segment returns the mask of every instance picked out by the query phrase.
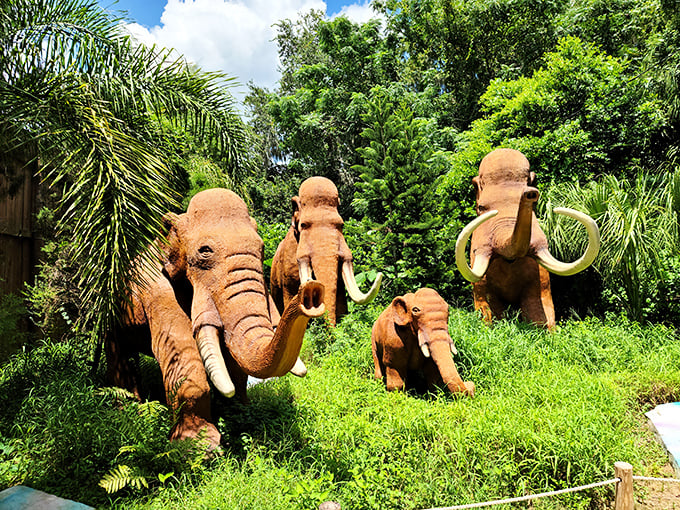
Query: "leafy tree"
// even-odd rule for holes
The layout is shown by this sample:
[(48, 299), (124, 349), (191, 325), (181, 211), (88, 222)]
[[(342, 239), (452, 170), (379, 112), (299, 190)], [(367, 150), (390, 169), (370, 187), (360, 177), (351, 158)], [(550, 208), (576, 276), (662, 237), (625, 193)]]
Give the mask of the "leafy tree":
[(561, 0), (545, 1), (525, 0), (384, 0), (375, 3), (377, 9), (387, 17), (387, 33), (398, 46), (398, 53), (404, 56), (404, 67), (400, 79), (421, 91), (431, 86), (440, 91), (442, 107), (448, 109), (447, 125), (465, 130), (478, 115), (478, 100), (490, 82), (496, 78), (510, 79), (529, 74), (540, 65), (543, 54), (554, 46), (556, 39), (556, 25), (567, 1)]
[[(678, 216), (680, 212), (680, 171), (669, 175), (652, 176), (640, 174), (631, 181), (608, 175), (582, 186), (576, 183), (554, 188), (549, 193), (548, 202), (565, 204), (587, 213), (597, 221), (601, 232), (601, 250), (593, 266), (603, 278), (604, 288), (600, 298), (612, 309), (624, 309), (631, 319), (668, 321), (676, 324), (680, 323), (680, 295), (677, 284), (680, 280), (680, 239), (678, 235)], [(567, 259), (575, 259), (585, 248), (584, 236), (575, 237), (570, 224), (549, 214), (546, 221), (555, 253)]]
[(453, 270), (446, 264), (442, 254), (447, 243), (436, 234), (442, 223), (442, 218), (436, 215), (436, 204), (432, 202), (435, 180), (448, 169), (446, 158), (433, 140), (434, 123), (426, 119), (414, 117), (412, 110), (408, 107), (410, 97), (402, 95), (400, 90), (377, 87), (370, 92), (367, 112), (363, 116), (366, 127), (362, 133), (369, 145), (358, 150), (364, 160), (364, 164), (354, 166), (360, 175), (353, 206), (364, 219), (368, 232), (376, 232), (375, 263), (392, 280), (387, 282), (387, 295), (410, 292), (419, 287), (428, 285), (433, 286), (444, 295), (449, 295)]
[[(375, 85), (388, 82), (394, 77), (394, 55), (385, 44), (380, 32), (380, 22), (376, 19), (363, 24), (356, 24), (343, 17), (330, 21), (322, 20), (320, 13), (311, 12), (296, 23), (287, 20), (279, 23), (277, 39), (282, 66), (281, 88), (279, 92), (269, 93), (265, 112), (260, 111), (250, 125), (259, 126), (258, 132), (267, 134), (272, 119), (276, 136), (265, 135), (269, 145), (276, 144), (276, 150), (265, 148), (267, 154), (277, 154), (277, 160), (285, 162), (285, 168), (281, 169), (286, 179), (290, 176), (300, 180), (313, 175), (325, 176), (334, 181), (339, 188), (341, 199), (341, 214), (347, 217), (350, 213), (348, 206), (353, 192), (354, 174), (351, 167), (360, 161), (355, 149), (361, 145), (361, 105), (355, 103), (356, 94), (365, 94)], [(253, 88), (251, 97), (264, 92)]]
[(209, 138), (225, 169), (235, 182), (249, 165), (247, 131), (233, 109), (233, 99), (224, 87), (224, 75), (200, 71), (181, 59), (171, 60), (169, 50), (137, 45), (122, 30), (119, 20), (87, 0), (11, 0), (0, 3), (0, 154), (7, 158), (11, 154), (38, 158), (43, 165), (43, 179), (63, 189), (60, 230), (72, 237), (78, 289), (97, 333), (108, 326), (126, 295), (133, 261), (157, 234), (162, 213), (179, 205), (173, 188), (178, 176), (168, 168), (168, 138), (161, 119), (184, 128), (199, 140)]
[(460, 190), (470, 190), (469, 180), (476, 172), (481, 158), (493, 148), (508, 147), (520, 150), (528, 157), (543, 186), (566, 181), (588, 180), (599, 174), (612, 174), (627, 177), (634, 176), (640, 166), (653, 168), (660, 163), (662, 156), (658, 143), (666, 122), (661, 102), (646, 88), (643, 80), (637, 80), (626, 72), (626, 66), (618, 59), (605, 55), (593, 45), (574, 38), (564, 38), (556, 50), (545, 56), (545, 65), (528, 77), (510, 81), (494, 80), (479, 102), (485, 116), (474, 122), (469, 130), (460, 134), (458, 141), (459, 150), (454, 157), (454, 169), (444, 181), (440, 193), (459, 196)]

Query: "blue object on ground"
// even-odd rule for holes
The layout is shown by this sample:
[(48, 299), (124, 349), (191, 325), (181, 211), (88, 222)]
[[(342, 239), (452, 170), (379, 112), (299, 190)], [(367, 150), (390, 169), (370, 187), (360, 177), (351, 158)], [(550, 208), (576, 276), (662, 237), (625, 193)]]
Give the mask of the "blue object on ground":
[(64, 499), (25, 486), (19, 485), (7, 489), (0, 492), (0, 510), (91, 510), (94, 508), (89, 506), (69, 500)]
[(680, 402), (674, 402), (659, 405), (655, 408), (645, 414), (653, 425), (662, 442), (668, 451), (676, 474), (680, 476)]

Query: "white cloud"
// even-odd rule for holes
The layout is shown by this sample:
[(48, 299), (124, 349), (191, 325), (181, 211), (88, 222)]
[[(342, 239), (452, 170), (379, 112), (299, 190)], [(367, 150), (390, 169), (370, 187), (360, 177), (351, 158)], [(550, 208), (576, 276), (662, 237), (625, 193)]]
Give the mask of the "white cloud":
[(343, 6), (338, 14), (333, 16), (333, 18), (340, 16), (344, 16), (357, 23), (363, 23), (373, 18), (380, 17), (370, 6), (370, 0), (366, 0), (362, 3), (357, 3)]
[[(187, 0), (168, 0), (161, 18), (161, 25), (149, 29), (135, 23), (127, 25), (128, 30), (140, 41), (147, 44), (155, 43), (168, 48), (173, 48), (206, 71), (222, 71), (236, 78), (243, 86), (233, 90), (241, 100), (246, 91), (246, 85), (251, 79), (256, 85), (273, 88), (279, 79), (277, 46), (274, 40), (276, 33), (275, 23), (283, 19), (297, 19), (298, 15), (314, 8), (326, 12), (326, 2), (321, 0)], [(375, 16), (367, 0), (363, 2), (343, 7), (338, 15), (344, 15), (356, 22), (363, 22)]]

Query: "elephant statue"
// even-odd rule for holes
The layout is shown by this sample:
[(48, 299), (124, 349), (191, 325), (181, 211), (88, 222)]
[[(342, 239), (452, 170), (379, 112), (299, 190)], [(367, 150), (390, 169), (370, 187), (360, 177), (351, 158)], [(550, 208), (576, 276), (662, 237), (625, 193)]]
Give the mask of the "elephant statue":
[[(563, 276), (572, 275), (586, 269), (599, 253), (600, 237), (598, 226), (592, 218), (571, 208), (555, 208), (554, 212), (572, 217), (584, 225), (588, 235), (588, 245), (583, 255), (576, 262), (566, 263), (556, 260), (549, 252), (547, 238), (539, 225), (534, 212), (534, 205), (539, 197), (539, 191), (535, 188), (536, 176), (530, 169), (529, 161), (520, 151), (509, 149), (497, 149), (486, 155), (481, 162), (478, 175), (472, 179), (476, 192), (476, 206), (478, 217), (466, 226), (459, 235), (455, 250), (456, 265), (464, 278), (473, 283), (474, 309), (480, 310), (485, 321), (501, 317), (509, 305), (518, 306), (525, 321), (553, 329), (555, 325), (555, 316), (550, 284), (549, 272)], [(470, 266), (466, 260), (466, 244), (471, 235)]]
[(388, 391), (405, 389), (409, 371), (422, 371), (430, 389), (444, 385), (452, 393), (474, 396), (475, 388), (474, 383), (462, 380), (453, 361), (452, 353), (457, 354), (454, 343), (448, 331), (449, 312), (447, 303), (434, 289), (422, 288), (415, 292), (394, 298), (390, 305), (383, 311), (373, 325), (371, 337), (376, 379), (385, 380)]
[(330, 322), (333, 326), (347, 311), (346, 289), (351, 299), (358, 304), (364, 304), (373, 300), (379, 289), (383, 275), (379, 272), (368, 294), (363, 294), (359, 289), (354, 275), (352, 254), (342, 234), (344, 222), (338, 212), (339, 198), (337, 189), (333, 182), (326, 178), (317, 176), (304, 180), (299, 189), (299, 195), (292, 198), (293, 213), (291, 227), (277, 249), (272, 261), (271, 274), (271, 294), (280, 311), (297, 293), (301, 283), (311, 280), (313, 275), (325, 287), (325, 304)]
[(324, 314), (323, 284), (309, 280), (290, 301), (280, 317), (266, 289), (263, 273), (264, 244), (243, 200), (231, 191), (224, 189), (209, 189), (194, 196), (184, 214), (167, 214), (163, 220), (167, 233), (166, 239), (157, 243), (160, 248), (158, 260), (138, 266), (139, 278), (133, 280), (125, 316), (106, 336), (107, 378), (110, 383), (129, 389), (139, 397), (139, 376), (134, 358), (140, 352), (154, 356), (159, 363), (168, 404), (174, 407), (178, 418), (170, 433), (170, 440), (196, 437), (203, 429), (212, 448), (219, 446), (220, 434), (211, 422), (208, 377), (219, 392), (228, 397), (235, 395), (246, 402), (247, 376), (262, 378), (285, 375), (296, 364), (308, 319)]

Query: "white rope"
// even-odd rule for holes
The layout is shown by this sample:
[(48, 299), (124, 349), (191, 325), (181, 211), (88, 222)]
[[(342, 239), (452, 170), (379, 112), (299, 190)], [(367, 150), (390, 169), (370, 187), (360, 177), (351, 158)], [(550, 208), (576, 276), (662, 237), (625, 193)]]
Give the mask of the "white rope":
[(551, 496), (580, 491), (618, 482), (622, 481), (618, 477), (612, 479), (572, 488), (564, 489), (543, 493), (487, 502), (477, 503), (463, 505), (426, 509), (429, 510), (459, 510), (475, 508), (519, 502)]
[(660, 478), (648, 477), (636, 475), (634, 475), (632, 480), (643, 481), (648, 481), (669, 482), (680, 483), (680, 479), (666, 478)]

